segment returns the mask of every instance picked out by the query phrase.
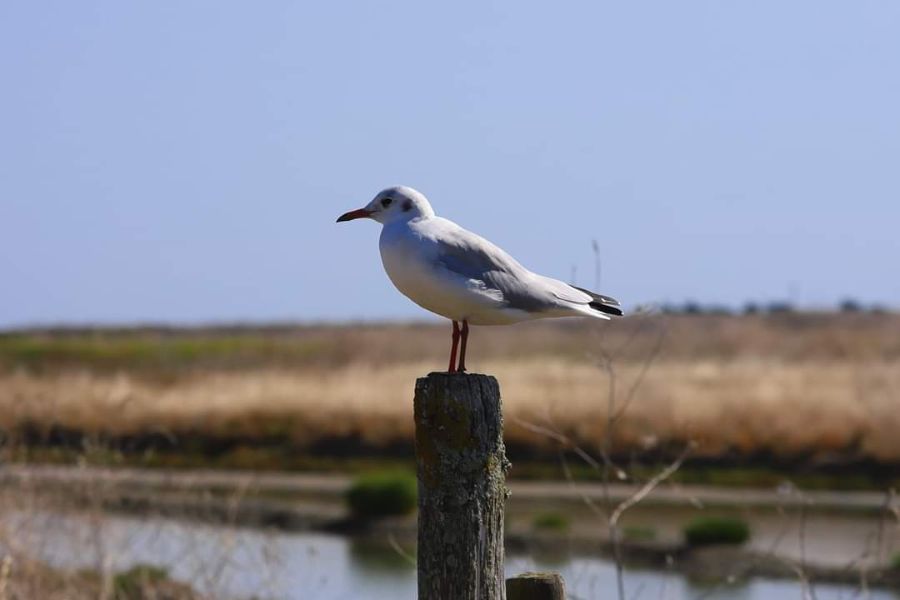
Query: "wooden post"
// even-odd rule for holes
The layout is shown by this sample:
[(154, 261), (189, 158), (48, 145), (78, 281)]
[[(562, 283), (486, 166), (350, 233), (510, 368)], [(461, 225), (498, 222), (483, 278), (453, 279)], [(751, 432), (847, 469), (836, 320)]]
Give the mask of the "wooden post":
[(538, 573), (530, 572), (508, 579), (506, 583), (507, 600), (565, 600), (565, 590), (563, 578), (558, 573)]
[(502, 419), (499, 387), (495, 377), (476, 374), (432, 373), (416, 382), (414, 406), (416, 451), (419, 498), (417, 563), (419, 600), (505, 600), (504, 571), (504, 505), (507, 494), (505, 475), (509, 467), (502, 438)]

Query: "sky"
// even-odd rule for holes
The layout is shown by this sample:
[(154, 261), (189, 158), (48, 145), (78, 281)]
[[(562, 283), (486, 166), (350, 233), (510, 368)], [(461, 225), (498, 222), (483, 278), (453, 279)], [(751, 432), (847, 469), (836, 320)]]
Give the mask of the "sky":
[(377, 248), (379, 225), (364, 220), (335, 225), (337, 215), (367, 203), (382, 187), (409, 184), (427, 195), (438, 213), (496, 242), (534, 271), (593, 288), (597, 285), (592, 244), (596, 240), (601, 266), (599, 289), (627, 305), (691, 300), (730, 305), (786, 299), (804, 306), (830, 306), (845, 298), (900, 307), (900, 3), (893, 0), (545, 2), (132, 2), (4, 0), (0, 13), (0, 327), (93, 323), (421, 319), (429, 315), (396, 292), (384, 274)]

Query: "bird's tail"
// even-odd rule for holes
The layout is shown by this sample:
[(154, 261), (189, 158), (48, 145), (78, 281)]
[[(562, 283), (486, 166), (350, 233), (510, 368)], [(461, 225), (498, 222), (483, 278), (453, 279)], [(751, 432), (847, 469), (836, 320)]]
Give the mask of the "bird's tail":
[(617, 316), (623, 316), (623, 311), (619, 302), (612, 297), (599, 294), (593, 292), (576, 286), (571, 286), (589, 295), (593, 300), (587, 305), (593, 309), (606, 314)]

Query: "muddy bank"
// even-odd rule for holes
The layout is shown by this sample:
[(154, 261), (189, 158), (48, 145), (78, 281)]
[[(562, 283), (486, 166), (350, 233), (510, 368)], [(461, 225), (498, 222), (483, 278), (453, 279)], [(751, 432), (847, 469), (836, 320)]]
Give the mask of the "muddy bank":
[[(259, 495), (289, 497), (306, 501), (316, 500), (326, 503), (339, 504), (354, 478), (346, 474), (200, 470), (157, 470), (87, 466), (68, 467), (64, 466), (7, 464), (0, 467), (0, 484), (8, 485), (61, 486), (65, 489), (107, 490), (113, 493), (129, 491), (146, 491), (214, 492), (225, 495)], [(882, 491), (801, 490), (792, 486), (750, 489), (700, 485), (675, 485), (668, 483), (657, 488), (641, 502), (641, 506), (665, 506), (690, 504), (707, 507), (768, 507), (786, 509), (809, 506), (823, 512), (879, 515), (887, 509), (898, 508), (898, 498)], [(564, 502), (583, 504), (586, 499), (596, 503), (606, 498), (616, 503), (630, 497), (638, 488), (636, 484), (616, 483), (607, 486), (594, 482), (558, 481), (512, 481), (507, 482), (511, 492), (510, 502), (537, 505), (550, 502)]]
[[(285, 417), (276, 416), (257, 423), (258, 429), (267, 433), (215, 433), (200, 429), (168, 429), (121, 434), (89, 432), (78, 428), (26, 421), (0, 434), (6, 443), (11, 460), (20, 462), (72, 465), (82, 462), (87, 454), (92, 464), (114, 466), (128, 465), (139, 469), (202, 469), (309, 472), (356, 472), (388, 465), (414, 468), (411, 458), (414, 454), (412, 439), (396, 439), (374, 443), (359, 432), (349, 432), (344, 435), (323, 435), (313, 441), (301, 443), (285, 430), (289, 423)], [(852, 453), (837, 452), (830, 454), (800, 453), (792, 455), (726, 450), (717, 456), (694, 456), (674, 475), (673, 480), (686, 484), (756, 487), (775, 486), (788, 479), (804, 489), (839, 490), (865, 490), (900, 487), (900, 462), (879, 461)], [(506, 443), (508, 455), (514, 466), (511, 476), (518, 479), (552, 479), (561, 477), (560, 455), (569, 455), (565, 448), (542, 446), (509, 439)], [(627, 466), (631, 475), (639, 479), (664, 467), (683, 451), (683, 444), (669, 444), (640, 452), (611, 453), (611, 461)], [(567, 458), (567, 468), (574, 479), (589, 481), (601, 479), (601, 473), (585, 464), (574, 454)]]

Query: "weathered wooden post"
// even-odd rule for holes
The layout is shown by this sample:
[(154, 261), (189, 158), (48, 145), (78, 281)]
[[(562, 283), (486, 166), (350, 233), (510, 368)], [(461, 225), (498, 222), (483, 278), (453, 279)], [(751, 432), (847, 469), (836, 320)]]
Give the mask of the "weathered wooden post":
[(418, 600), (505, 600), (504, 571), (504, 505), (506, 496), (505, 475), (509, 467), (505, 454), (499, 386), (494, 377), (476, 374), (432, 373), (416, 381), (414, 408), (416, 432), (415, 437), (419, 498), (417, 566), (418, 565)]
[(546, 573), (528, 572), (507, 580), (506, 584), (507, 600), (565, 600), (565, 588), (562, 576), (556, 573)]

